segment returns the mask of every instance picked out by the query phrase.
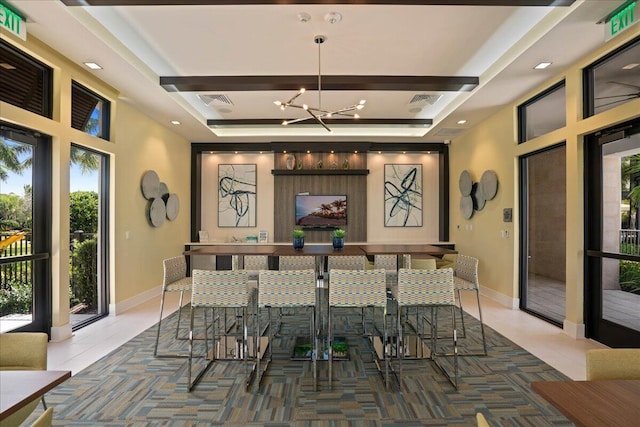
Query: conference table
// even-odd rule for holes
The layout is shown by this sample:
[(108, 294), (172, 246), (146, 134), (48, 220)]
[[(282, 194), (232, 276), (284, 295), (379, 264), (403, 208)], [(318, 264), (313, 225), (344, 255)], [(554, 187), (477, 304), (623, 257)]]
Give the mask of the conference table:
[(65, 381), (71, 377), (71, 371), (31, 370), (27, 371), (11, 370), (0, 371), (0, 420), (7, 418), (31, 402)]
[(559, 410), (570, 420), (578, 426), (587, 427), (612, 427), (638, 426), (640, 422), (640, 380), (599, 380), (595, 381), (563, 381), (533, 382), (530, 387)]

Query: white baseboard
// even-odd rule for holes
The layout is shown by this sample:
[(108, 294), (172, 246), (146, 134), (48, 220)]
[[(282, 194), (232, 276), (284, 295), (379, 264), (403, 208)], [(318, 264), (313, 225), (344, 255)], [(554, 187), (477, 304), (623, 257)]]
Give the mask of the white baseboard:
[(504, 306), (514, 310), (519, 310), (519, 298), (512, 298), (505, 295), (489, 288), (484, 287), (480, 287), (480, 291), (481, 295), (485, 296), (494, 300)]
[(72, 327), (70, 323), (62, 326), (53, 327), (51, 328), (50, 341), (53, 342), (60, 342), (68, 339), (72, 337)]
[(126, 300), (113, 304), (114, 303), (109, 304), (109, 316), (116, 316), (134, 307), (162, 294), (162, 286), (158, 286), (151, 289), (142, 293), (136, 295)]
[(563, 323), (563, 333), (575, 339), (585, 339), (585, 327), (584, 323), (578, 324), (569, 321), (565, 319)]

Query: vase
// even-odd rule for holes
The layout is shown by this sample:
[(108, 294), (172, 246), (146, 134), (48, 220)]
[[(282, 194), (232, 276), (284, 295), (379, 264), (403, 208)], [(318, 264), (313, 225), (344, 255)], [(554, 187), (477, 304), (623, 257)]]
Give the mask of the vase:
[(294, 237), (293, 240), (293, 245), (294, 249), (302, 249), (304, 246), (304, 238)]
[(337, 237), (333, 237), (333, 248), (336, 249), (342, 249), (344, 246), (344, 238)]

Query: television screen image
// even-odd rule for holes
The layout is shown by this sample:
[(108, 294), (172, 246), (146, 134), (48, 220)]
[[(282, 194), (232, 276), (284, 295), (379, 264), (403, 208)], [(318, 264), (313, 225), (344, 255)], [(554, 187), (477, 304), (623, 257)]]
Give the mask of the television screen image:
[(347, 195), (296, 195), (295, 206), (295, 219), (296, 225), (311, 227), (337, 227), (347, 225)]

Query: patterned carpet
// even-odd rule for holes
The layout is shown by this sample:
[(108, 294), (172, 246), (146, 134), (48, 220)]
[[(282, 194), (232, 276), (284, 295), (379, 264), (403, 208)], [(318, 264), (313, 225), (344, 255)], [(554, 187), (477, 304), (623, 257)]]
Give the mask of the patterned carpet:
[[(213, 425), (246, 426), (475, 426), (475, 412), (481, 411), (493, 426), (571, 426), (570, 422), (529, 388), (532, 381), (568, 379), (563, 375), (489, 328), (485, 328), (489, 349), (489, 355), (459, 357), (459, 390), (455, 389), (431, 360), (407, 361), (403, 366), (402, 384), (392, 380), (390, 391), (385, 391), (383, 378), (377, 371), (368, 339), (357, 335), (361, 328), (360, 312), (344, 310), (338, 314), (337, 333), (346, 336), (349, 347), (349, 360), (334, 362), (333, 391), (328, 390), (328, 362), (319, 361), (319, 391), (313, 391), (311, 365), (309, 361), (290, 361), (295, 335), (308, 333), (307, 324), (303, 317), (295, 313), (283, 316), (282, 336), (274, 340), (274, 360), (259, 386), (247, 393), (243, 387), (243, 364), (236, 361), (221, 361), (214, 363), (191, 393), (187, 392), (187, 359), (153, 358), (155, 327), (149, 329), (48, 393), (46, 402), (54, 408), (54, 426), (208, 426)], [(478, 321), (466, 315), (467, 337), (459, 339), (459, 352), (477, 351), (481, 345)], [(171, 346), (160, 351), (187, 350), (187, 342), (173, 339), (177, 317), (174, 313), (164, 324), (160, 341)], [(189, 317), (183, 313), (184, 325)], [(40, 405), (34, 416), (41, 411)]]

